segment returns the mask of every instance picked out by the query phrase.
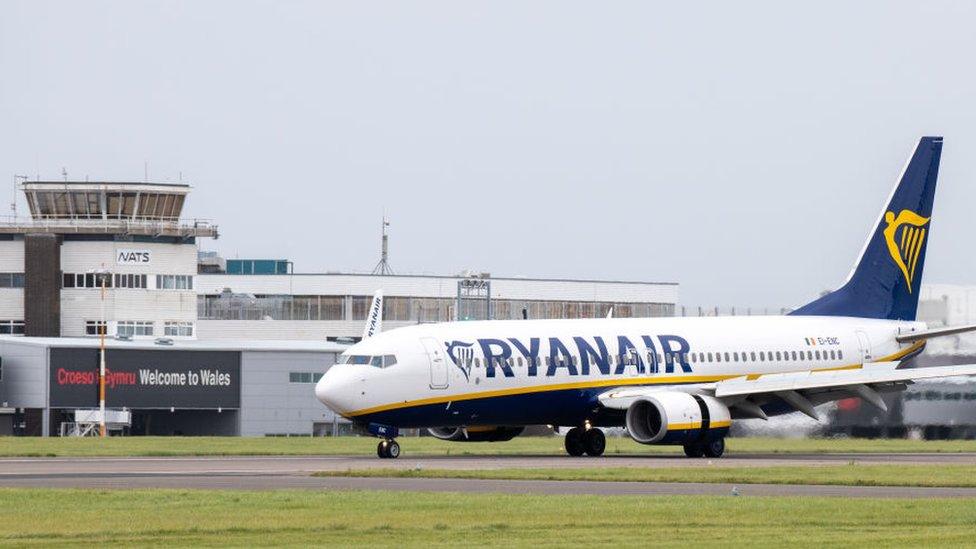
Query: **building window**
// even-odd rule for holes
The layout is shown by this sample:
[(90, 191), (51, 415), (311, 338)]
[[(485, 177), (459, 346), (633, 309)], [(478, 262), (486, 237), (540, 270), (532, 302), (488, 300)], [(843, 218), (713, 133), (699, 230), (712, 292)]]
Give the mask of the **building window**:
[(166, 336), (193, 337), (193, 329), (194, 325), (193, 322), (165, 322), (164, 327), (164, 335)]
[(85, 333), (89, 336), (95, 336), (100, 335), (106, 332), (106, 323), (103, 321), (86, 321)]
[(153, 323), (150, 321), (119, 321), (117, 324), (117, 335), (125, 337), (140, 336), (153, 336)]
[(156, 289), (163, 289), (168, 290), (172, 289), (179, 290), (193, 290), (193, 275), (156, 275)]
[[(313, 383), (313, 374), (309, 372), (289, 372), (289, 383)], [(316, 374), (318, 377), (314, 380), (317, 381), (321, 376), (321, 374)]]
[(118, 286), (118, 275), (113, 276), (111, 273), (64, 273), (62, 279), (62, 288), (101, 288), (103, 281), (106, 288), (112, 288)]
[(119, 273), (114, 275), (114, 284), (116, 288), (146, 288), (147, 284), (147, 275), (143, 274), (123, 274)]
[(24, 288), (24, 273), (0, 273), (0, 288)]
[(25, 324), (23, 320), (0, 320), (0, 334), (9, 335), (24, 335), (25, 331)]

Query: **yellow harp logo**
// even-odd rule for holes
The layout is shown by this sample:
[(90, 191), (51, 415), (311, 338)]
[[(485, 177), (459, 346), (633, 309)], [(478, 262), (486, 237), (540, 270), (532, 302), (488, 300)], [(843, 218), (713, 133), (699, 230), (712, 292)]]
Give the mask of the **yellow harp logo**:
[(921, 216), (909, 210), (902, 210), (897, 216), (891, 211), (886, 212), (884, 217), (887, 225), (883, 232), (890, 255), (904, 276), (910, 293), (917, 263), (923, 247), (926, 234), (926, 226), (930, 219)]

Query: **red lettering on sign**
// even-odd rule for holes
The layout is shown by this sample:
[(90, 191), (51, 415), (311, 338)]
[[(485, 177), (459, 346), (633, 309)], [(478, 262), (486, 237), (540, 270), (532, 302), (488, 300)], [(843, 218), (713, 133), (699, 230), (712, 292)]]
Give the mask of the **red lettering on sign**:
[[(86, 371), (68, 370), (63, 368), (59, 368), (56, 373), (57, 381), (57, 385), (94, 385), (98, 383), (98, 371)], [(110, 388), (114, 388), (121, 385), (136, 385), (137, 381), (135, 372), (114, 372), (106, 367), (106, 376), (105, 383)]]

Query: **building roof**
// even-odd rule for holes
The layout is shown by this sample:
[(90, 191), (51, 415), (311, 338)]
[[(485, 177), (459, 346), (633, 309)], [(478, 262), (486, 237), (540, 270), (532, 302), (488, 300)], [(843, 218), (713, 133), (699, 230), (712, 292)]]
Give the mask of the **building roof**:
[(154, 187), (163, 187), (175, 190), (184, 189), (189, 189), (191, 185), (180, 183), (138, 182), (126, 181), (39, 181), (30, 180), (23, 183), (24, 187), (40, 186), (61, 188), (70, 187), (102, 187), (107, 186), (112, 187), (116, 186), (125, 187), (139, 186)]
[[(350, 345), (326, 341), (256, 340), (185, 340), (173, 339), (171, 344), (159, 344), (151, 339), (135, 339), (130, 341), (106, 338), (106, 349), (171, 350), (222, 351), (250, 351), (255, 352), (264, 351), (287, 352), (333, 352), (340, 353), (346, 350)], [(99, 348), (99, 339), (91, 337), (72, 338), (68, 337), (57, 338), (12, 336), (0, 336), (0, 344), (37, 346), (53, 348)]]

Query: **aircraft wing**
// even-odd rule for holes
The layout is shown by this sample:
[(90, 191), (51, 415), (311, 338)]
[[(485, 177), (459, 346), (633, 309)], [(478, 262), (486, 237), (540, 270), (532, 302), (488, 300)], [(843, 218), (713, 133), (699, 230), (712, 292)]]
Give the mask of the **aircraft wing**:
[[(712, 394), (730, 407), (749, 417), (766, 418), (761, 406), (777, 399), (784, 401), (797, 410), (815, 419), (819, 419), (814, 407), (818, 404), (847, 397), (860, 397), (882, 410), (886, 410), (886, 406), (878, 393), (898, 389), (902, 389), (904, 385), (920, 379), (976, 375), (976, 364), (906, 369), (898, 369), (899, 362), (868, 363), (860, 369), (797, 372), (742, 376), (696, 387), (697, 392)], [(634, 400), (661, 390), (674, 390), (674, 387), (654, 386), (612, 390), (600, 395), (598, 400), (606, 407), (625, 410)]]

